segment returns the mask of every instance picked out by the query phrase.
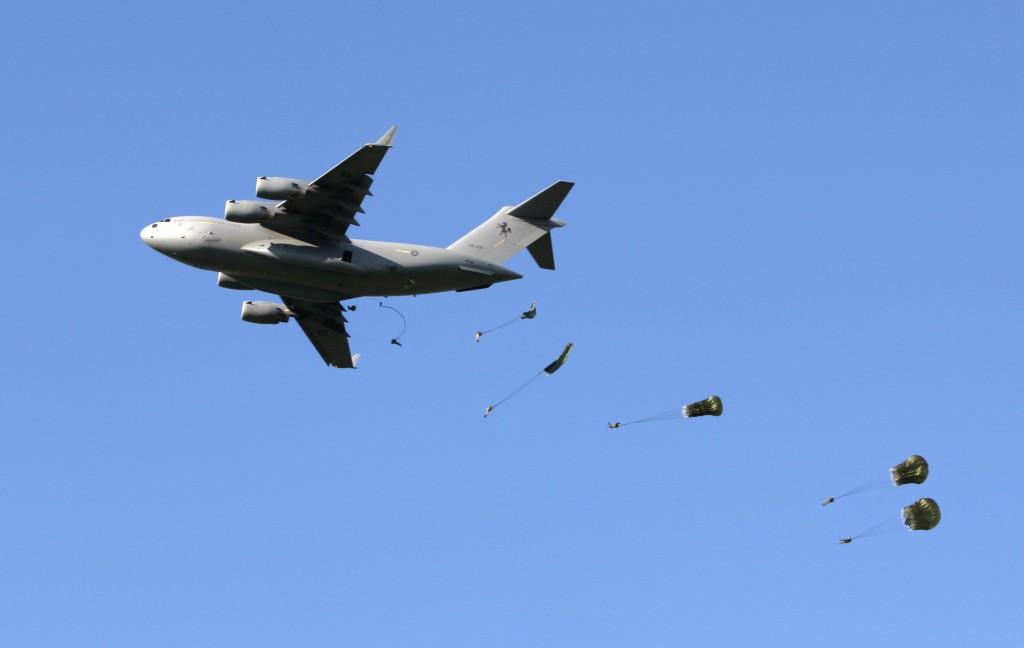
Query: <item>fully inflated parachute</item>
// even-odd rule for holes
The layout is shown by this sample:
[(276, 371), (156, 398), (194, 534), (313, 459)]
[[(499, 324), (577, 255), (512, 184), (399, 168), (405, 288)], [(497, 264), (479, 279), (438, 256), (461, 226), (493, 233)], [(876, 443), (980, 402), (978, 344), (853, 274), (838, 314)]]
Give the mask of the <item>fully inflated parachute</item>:
[(891, 478), (894, 484), (901, 486), (907, 484), (921, 484), (925, 482), (929, 474), (929, 466), (924, 457), (915, 454), (910, 456), (904, 461), (894, 466), (890, 470)]
[(689, 418), (703, 416), (720, 416), (723, 411), (723, 407), (722, 400), (716, 395), (712, 395), (706, 399), (683, 406), (682, 411), (683, 416)]
[(921, 498), (912, 504), (902, 508), (903, 523), (912, 530), (929, 530), (935, 528), (939, 523), (941, 519), (941, 513), (938, 505), (932, 498)]

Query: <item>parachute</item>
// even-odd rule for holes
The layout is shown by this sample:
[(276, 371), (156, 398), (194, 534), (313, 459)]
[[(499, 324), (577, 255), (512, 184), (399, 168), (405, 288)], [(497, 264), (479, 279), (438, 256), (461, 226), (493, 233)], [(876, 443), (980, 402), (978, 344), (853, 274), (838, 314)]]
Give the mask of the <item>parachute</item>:
[(912, 530), (930, 530), (934, 528), (939, 524), (941, 517), (941, 513), (938, 504), (932, 498), (921, 498), (912, 504), (907, 506), (903, 507), (902, 512), (903, 521), (905, 526)]
[(493, 328), (475, 332), (475, 341), (479, 342), (482, 336), (488, 333), (498, 330), (516, 322), (516, 321), (534, 319), (538, 313), (535, 300), (531, 305), (530, 309)]
[(709, 415), (714, 416), (720, 416), (723, 411), (723, 405), (721, 399), (716, 395), (712, 395), (706, 399), (686, 405), (682, 409), (682, 413), (684, 417), (696, 417)]
[(539, 371), (526, 382), (499, 401), (493, 404), (487, 406), (484, 415), (486, 419), (497, 407), (508, 400), (533, 383), (536, 379), (545, 374), (550, 375), (554, 373), (564, 365), (573, 347), (573, 343), (569, 342), (565, 346), (560, 355), (543, 369)]
[(681, 413), (683, 417), (690, 418), (701, 416), (720, 416), (723, 411), (722, 400), (715, 394), (706, 399), (677, 408), (673, 408), (647, 417), (625, 422), (617, 421), (606, 424), (609, 429), (617, 429), (629, 425), (674, 419)]
[(898, 486), (910, 483), (917, 484), (922, 484), (927, 479), (929, 472), (929, 467), (927, 462), (922, 456), (914, 454), (910, 456), (904, 461), (894, 466), (890, 470), (891, 478), (894, 484)]
[(402, 313), (395, 308), (384, 304), (385, 303), (379, 301), (378, 303), (380, 307), (394, 311), (401, 318), (402, 324), (402, 328), (401, 332), (390, 340), (391, 344), (401, 347), (400, 339), (405, 333), (407, 329), (407, 324), (406, 319)]
[[(899, 486), (910, 484), (923, 484), (929, 474), (929, 466), (924, 457), (914, 454), (890, 469), (890, 477), (893, 484)], [(833, 503), (838, 499), (884, 486), (886, 479), (880, 476), (868, 480), (853, 488), (839, 495), (827, 498), (822, 504), (823, 506)]]
[(566, 343), (566, 345), (557, 359), (548, 365), (543, 370), (544, 372), (550, 375), (556, 372), (566, 361), (573, 347), (573, 343)]

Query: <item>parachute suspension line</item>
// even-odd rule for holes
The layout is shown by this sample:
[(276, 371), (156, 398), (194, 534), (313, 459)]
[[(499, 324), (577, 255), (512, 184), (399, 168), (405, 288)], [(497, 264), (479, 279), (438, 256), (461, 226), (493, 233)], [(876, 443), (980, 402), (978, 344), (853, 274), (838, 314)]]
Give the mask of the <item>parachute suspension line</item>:
[(681, 416), (679, 408), (673, 408), (654, 415), (631, 421), (620, 423), (620, 427), (624, 426), (656, 421), (667, 420)]
[(517, 316), (493, 328), (476, 332), (476, 340), (479, 341), (479, 338), (488, 333), (496, 331), (509, 325), (515, 322), (521, 318)]
[(514, 389), (510, 394), (493, 404), (487, 405), (486, 411), (483, 414), (483, 418), (486, 419), (501, 404), (524, 389), (530, 386), (536, 380), (542, 376), (544, 376), (544, 370), (541, 370), (528, 380)]
[(497, 407), (507, 401), (530, 385), (545, 372), (542, 370), (536, 374), (524, 383), (502, 399), (492, 405), (492, 409)]
[(380, 307), (394, 311), (401, 319), (402, 323), (402, 328), (400, 333), (395, 337), (390, 340), (390, 343), (397, 346), (402, 346), (400, 339), (405, 333), (407, 329), (407, 322), (405, 317), (398, 309), (384, 304), (383, 302), (379, 301), (378, 303)]
[(887, 477), (883, 476), (870, 479), (839, 495), (835, 496), (835, 499), (839, 499), (866, 491), (873, 490), (883, 487), (889, 480)]
[(879, 535), (895, 530), (898, 519), (895, 517), (890, 515), (853, 537), (855, 539)]

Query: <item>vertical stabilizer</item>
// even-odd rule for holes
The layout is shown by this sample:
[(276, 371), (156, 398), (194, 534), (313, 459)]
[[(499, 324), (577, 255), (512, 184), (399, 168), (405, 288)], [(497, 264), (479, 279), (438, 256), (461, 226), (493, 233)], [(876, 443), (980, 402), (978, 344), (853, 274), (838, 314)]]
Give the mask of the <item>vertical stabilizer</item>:
[(558, 181), (530, 198), (513, 207), (503, 207), (495, 215), (452, 244), (447, 248), (496, 263), (503, 263), (523, 249), (527, 249), (541, 268), (554, 269), (554, 258), (550, 230), (564, 226), (563, 222), (552, 217), (574, 185), (566, 181)]

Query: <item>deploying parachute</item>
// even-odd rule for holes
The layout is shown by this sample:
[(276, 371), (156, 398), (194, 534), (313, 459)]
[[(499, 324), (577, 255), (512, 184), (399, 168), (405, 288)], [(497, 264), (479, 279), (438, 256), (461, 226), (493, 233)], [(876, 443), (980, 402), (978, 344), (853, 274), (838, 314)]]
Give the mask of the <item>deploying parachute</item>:
[(932, 498), (921, 498), (912, 504), (902, 508), (903, 523), (911, 530), (930, 530), (934, 528), (939, 524), (941, 517), (941, 513), (938, 504)]
[[(929, 466), (924, 457), (915, 454), (890, 469), (890, 477), (893, 484), (899, 486), (910, 484), (923, 484), (929, 475)], [(822, 502), (822, 506), (832, 504), (838, 499), (883, 486), (885, 482), (885, 477), (878, 477), (866, 481), (855, 487), (839, 495), (827, 498)]]
[(522, 320), (534, 319), (537, 314), (536, 302), (532, 302), (530, 309), (499, 325), (490, 329), (475, 332), (475, 341), (479, 342), (482, 336), (489, 333), (505, 327), (517, 321)]
[(894, 466), (890, 470), (891, 478), (894, 484), (898, 486), (910, 483), (917, 484), (923, 484), (929, 475), (929, 467), (927, 462), (922, 456), (914, 454), (910, 456), (904, 461)]
[(486, 419), (497, 407), (524, 389), (541, 376), (545, 374), (550, 375), (554, 373), (564, 365), (573, 347), (573, 343), (569, 342), (564, 348), (557, 358), (543, 369), (539, 371), (527, 381), (498, 402), (487, 406), (484, 415)]
[(680, 408), (674, 408), (654, 415), (631, 421), (623, 422), (617, 421), (606, 424), (609, 429), (617, 429), (628, 425), (673, 419), (681, 413), (683, 417), (690, 418), (704, 416), (720, 416), (724, 410), (721, 398), (715, 394), (706, 399), (685, 405)]
[(554, 373), (564, 365), (573, 347), (573, 343), (569, 342), (564, 348), (557, 359), (552, 362), (543, 369), (544, 372), (550, 375)]

